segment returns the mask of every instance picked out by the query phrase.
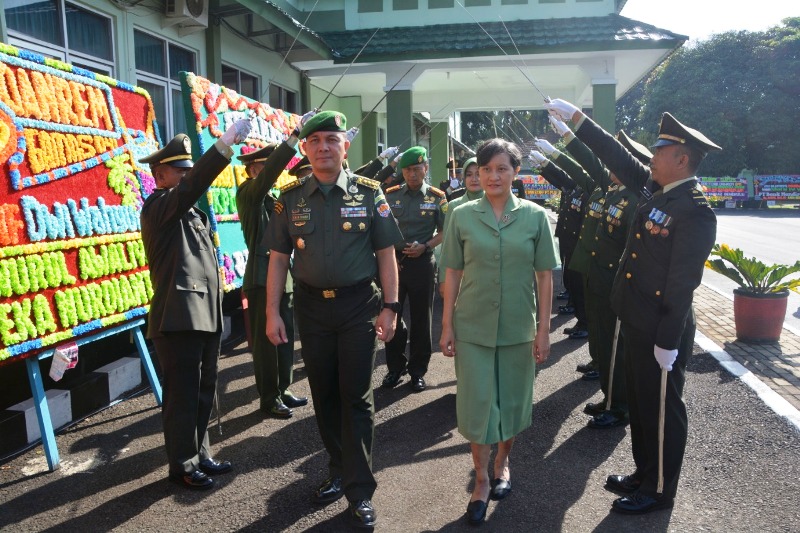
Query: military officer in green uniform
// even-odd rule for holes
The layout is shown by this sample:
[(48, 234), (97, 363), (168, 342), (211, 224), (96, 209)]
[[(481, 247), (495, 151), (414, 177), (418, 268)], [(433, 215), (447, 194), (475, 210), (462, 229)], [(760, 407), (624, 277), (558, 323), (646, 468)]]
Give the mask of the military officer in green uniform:
[[(248, 259), (242, 286), (248, 301), (248, 313), (252, 336), (252, 353), (256, 386), (260, 399), (260, 410), (277, 418), (287, 419), (293, 415), (292, 409), (307, 404), (307, 398), (294, 396), (288, 389), (292, 382), (294, 355), (293, 341), (275, 347), (266, 336), (266, 279), (269, 262), (269, 251), (264, 241), (269, 220), (273, 213), (275, 198), (270, 191), (288, 163), (296, 156), (298, 129), (279, 145), (271, 144), (258, 150), (238, 156), (250, 178), (238, 187), (236, 195), (237, 209), (242, 229), (248, 248)], [(291, 277), (287, 275), (287, 286), (279, 304), (289, 339), (294, 339)], [(312, 112), (303, 116), (301, 122), (313, 116)]]
[[(701, 282), (705, 262), (715, 241), (716, 219), (696, 179), (696, 170), (708, 151), (722, 149), (701, 133), (682, 124), (667, 112), (662, 117), (655, 152), (649, 166), (645, 166), (622, 145), (569, 102), (557, 99), (545, 104), (550, 113), (575, 123), (575, 133), (626, 186), (639, 192), (640, 197), (611, 293), (612, 307), (621, 320), (625, 343), (625, 361), (633, 456), (636, 468), (631, 475), (610, 475), (605, 484), (610, 490), (628, 494), (613, 502), (612, 509), (621, 513), (638, 514), (673, 507), (687, 439), (688, 421), (683, 396), (686, 361), (692, 350), (696, 325), (692, 305), (693, 292)], [(659, 462), (659, 411), (662, 374), (666, 377), (665, 408), (663, 440), (663, 462)], [(653, 193), (647, 185), (654, 185), (659, 188)], [(658, 475), (663, 466), (663, 478)]]
[(218, 175), (228, 165), (233, 152), (229, 146), (243, 142), (250, 130), (249, 120), (241, 120), (232, 124), (209, 150), (193, 166), (190, 139), (184, 134), (177, 135), (163, 148), (139, 160), (149, 165), (157, 187), (144, 202), (141, 213), (141, 235), (148, 261), (154, 294), (150, 306), (147, 335), (153, 342), (162, 372), (163, 398), (162, 413), (165, 444), (169, 465), (169, 479), (191, 489), (210, 489), (214, 483), (210, 476), (231, 471), (231, 462), (213, 460), (207, 429), (215, 393), (222, 326), (222, 287), (217, 259), (207, 215), (194, 206)]
[[(423, 391), (427, 386), (424, 379), (432, 353), (431, 329), (432, 325), (432, 311), (436, 277), (436, 265), (432, 250), (442, 241), (442, 232), (447, 206), (447, 200), (444, 192), (426, 183), (425, 178), (428, 171), (427, 152), (424, 147), (414, 146), (405, 151), (398, 164), (406, 183), (386, 189), (386, 198), (394, 216), (397, 220), (404, 240), (395, 247), (399, 269), (399, 282), (398, 299), (401, 305), (401, 310), (397, 317), (396, 334), (386, 345), (387, 373), (381, 385), (388, 388), (395, 387), (405, 372), (410, 373), (410, 385), (415, 392)], [(410, 355), (406, 361), (406, 343), (409, 336), (409, 331), (402, 316), (402, 308), (407, 296), (410, 308)]]
[[(314, 500), (322, 504), (330, 503), (345, 494), (349, 502), (349, 517), (356, 526), (370, 527), (375, 524), (376, 514), (371, 501), (376, 485), (371, 466), (374, 431), (374, 407), (371, 381), (376, 352), (376, 336), (386, 343), (392, 338), (397, 311), (397, 270), (394, 248), (402, 236), (377, 181), (357, 176), (341, 167), (349, 143), (345, 139), (346, 121), (344, 114), (325, 110), (307, 121), (300, 134), (313, 171), (311, 175), (283, 187), (268, 229), (270, 257), (267, 285), (267, 335), (275, 345), (287, 342), (286, 329), (279, 312), (280, 298), (288, 269), (290, 255), (294, 254), (295, 312), (318, 427), (329, 458), (329, 478), (315, 491)], [(374, 280), (379, 277), (383, 293), (383, 301)]]

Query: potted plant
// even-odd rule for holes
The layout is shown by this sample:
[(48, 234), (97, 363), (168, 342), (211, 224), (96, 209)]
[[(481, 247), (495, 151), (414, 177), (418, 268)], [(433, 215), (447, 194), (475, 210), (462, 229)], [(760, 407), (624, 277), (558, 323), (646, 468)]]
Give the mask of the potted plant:
[(738, 283), (739, 287), (734, 290), (734, 314), (737, 338), (745, 342), (775, 342), (779, 340), (786, 312), (789, 290), (800, 293), (800, 277), (786, 279), (793, 274), (800, 272), (800, 260), (793, 265), (767, 265), (757, 259), (745, 256), (741, 250), (732, 248), (725, 244), (715, 244), (710, 254), (719, 258), (706, 261), (706, 267), (727, 277)]

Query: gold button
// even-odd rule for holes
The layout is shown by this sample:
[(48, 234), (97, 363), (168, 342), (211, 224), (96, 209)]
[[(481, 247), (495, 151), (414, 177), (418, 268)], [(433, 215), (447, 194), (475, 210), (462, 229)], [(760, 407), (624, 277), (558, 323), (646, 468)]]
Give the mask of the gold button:
[(630, 273), (626, 273), (626, 277), (627, 279), (631, 279), (632, 278), (632, 274)]
[(591, 253), (592, 256), (595, 256), (596, 254), (595, 250), (594, 252), (593, 250)]
[(639, 233), (637, 233), (636, 236), (637, 239), (641, 239), (641, 234)]
[(196, 284), (193, 284), (193, 289), (196, 289), (197, 288)]
[(613, 264), (609, 264), (609, 268), (613, 268)]
[(660, 291), (656, 291), (656, 296), (660, 296), (661, 294), (661, 292)]
[(599, 237), (595, 236), (595, 240), (598, 241), (599, 239)]
[(632, 253), (631, 256), (633, 259), (637, 259), (637, 255), (636, 253)]

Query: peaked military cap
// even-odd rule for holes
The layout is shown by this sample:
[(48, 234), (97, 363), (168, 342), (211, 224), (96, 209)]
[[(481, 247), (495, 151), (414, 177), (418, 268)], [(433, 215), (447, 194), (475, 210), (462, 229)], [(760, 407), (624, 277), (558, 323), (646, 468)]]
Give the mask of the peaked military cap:
[(310, 161), (306, 155), (301, 160), (296, 163), (292, 168), (288, 170), (288, 174), (292, 176), (298, 176), (300, 171), (311, 167)]
[(700, 132), (681, 123), (666, 111), (662, 116), (659, 132), (658, 139), (652, 147), (655, 148), (675, 144), (684, 144), (692, 147), (703, 153), (704, 155), (713, 150), (722, 150), (722, 148), (710, 140)]
[(238, 156), (239, 161), (246, 165), (252, 163), (267, 161), (266, 160), (278, 146), (277, 143), (271, 143), (260, 149), (244, 154)]
[(623, 130), (620, 130), (617, 135), (617, 140), (635, 157), (641, 162), (647, 166), (654, 155), (643, 145), (630, 138)]
[(406, 150), (401, 157), (398, 163), (397, 168), (401, 170), (406, 167), (427, 162), (427, 152), (425, 148), (421, 146), (415, 146)]
[(456, 169), (461, 168), (459, 165), (457, 160), (451, 159), (450, 159), (446, 165), (447, 170), (448, 169)]
[(302, 128), (299, 135), (299, 139), (304, 139), (313, 133), (320, 131), (330, 131), (343, 132), (347, 131), (346, 124), (346, 118), (344, 114), (336, 111), (322, 111), (309, 119)]
[(191, 147), (191, 141), (187, 135), (182, 133), (177, 135), (163, 148), (139, 160), (142, 163), (149, 164), (151, 167), (162, 164), (166, 164), (177, 167), (190, 168), (193, 166)]

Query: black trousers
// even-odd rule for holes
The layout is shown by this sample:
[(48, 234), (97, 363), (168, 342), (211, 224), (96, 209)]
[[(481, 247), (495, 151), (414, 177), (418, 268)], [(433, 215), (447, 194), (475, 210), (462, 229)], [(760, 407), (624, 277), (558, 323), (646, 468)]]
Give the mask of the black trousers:
[(576, 329), (587, 329), (588, 325), (586, 313), (583, 276), (578, 272), (569, 269), (569, 265), (572, 255), (572, 250), (570, 250), (562, 256), (562, 273), (563, 283), (569, 294), (569, 304), (575, 308), (575, 315), (577, 319)]
[(152, 339), (161, 368), (163, 393), (162, 402), (162, 416), (166, 450), (171, 474), (181, 475), (195, 471), (200, 461), (212, 457), (207, 430), (216, 389), (218, 359), (220, 352), (221, 332), (209, 333), (191, 331), (171, 333)]
[(417, 258), (403, 257), (398, 259), (400, 263), (398, 294), (398, 300), (403, 306), (407, 296), (410, 309), (410, 355), (407, 360), (405, 352), (406, 344), (409, 337), (409, 330), (404, 321), (402, 311), (397, 314), (395, 337), (385, 346), (388, 371), (401, 372), (407, 369), (412, 376), (424, 376), (427, 371), (432, 352), (432, 311), (435, 283), (435, 260), (432, 253), (426, 253)]
[[(630, 419), (630, 428), (633, 456), (636, 466), (634, 476), (641, 481), (640, 492), (654, 497), (657, 493), (658, 471), (658, 434), (661, 370), (653, 354), (654, 337), (629, 323), (622, 323), (625, 337), (625, 363)], [(695, 319), (693, 310), (688, 316), (680, 343), (677, 359), (668, 375), (666, 393), (664, 435), (664, 497), (675, 497), (687, 440), (688, 422), (683, 393), (687, 360), (692, 351), (695, 329)]]
[[(588, 290), (586, 299), (589, 337), (589, 346), (592, 359), (596, 364), (600, 374), (600, 386), (604, 396), (603, 402), (607, 402), (609, 384), (611, 377), (611, 364), (614, 332), (617, 318), (610, 305), (610, 294), (600, 294), (594, 291)], [(628, 415), (628, 405), (625, 372), (624, 336), (621, 330), (618, 339), (614, 367), (612, 388), (611, 409), (616, 416), (620, 417)]]
[(281, 395), (286, 393), (293, 380), (294, 348), (294, 323), (293, 298), (291, 293), (283, 293), (280, 304), (280, 315), (284, 322), (289, 342), (276, 347), (271, 343), (266, 335), (266, 287), (257, 287), (245, 291), (248, 301), (248, 314), (251, 326), (252, 344), (252, 354), (256, 387), (260, 397), (260, 410), (267, 411), (273, 407), (276, 399)]
[(377, 484), (372, 472), (372, 449), (374, 437), (374, 401), (371, 381), (376, 352), (375, 320), (381, 307), (380, 294), (375, 284), (368, 284), (355, 291), (329, 299), (298, 284), (295, 289), (295, 312), (318, 428), (329, 457), (329, 469), (331, 476), (342, 476), (345, 494), (350, 501), (372, 498)]

